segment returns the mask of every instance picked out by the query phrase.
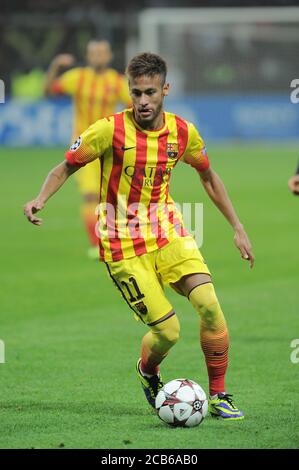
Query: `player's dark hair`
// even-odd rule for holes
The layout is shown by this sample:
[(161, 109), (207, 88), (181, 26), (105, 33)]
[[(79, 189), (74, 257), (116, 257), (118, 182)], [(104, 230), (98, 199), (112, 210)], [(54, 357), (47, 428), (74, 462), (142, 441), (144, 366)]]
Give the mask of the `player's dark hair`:
[(130, 78), (136, 78), (144, 75), (152, 77), (156, 75), (161, 75), (161, 83), (163, 87), (166, 79), (167, 71), (167, 67), (166, 63), (163, 58), (158, 55), (149, 52), (145, 52), (137, 55), (132, 58), (129, 63), (126, 69), (126, 75)]

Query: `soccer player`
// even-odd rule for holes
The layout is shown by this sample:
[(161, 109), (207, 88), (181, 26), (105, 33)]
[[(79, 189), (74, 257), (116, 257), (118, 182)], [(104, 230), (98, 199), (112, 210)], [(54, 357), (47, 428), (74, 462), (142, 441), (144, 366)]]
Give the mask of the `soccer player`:
[[(113, 56), (110, 44), (105, 40), (90, 40), (87, 45), (86, 56), (87, 66), (73, 68), (59, 76), (62, 67), (71, 67), (75, 62), (75, 58), (69, 54), (60, 54), (54, 58), (49, 68), (46, 79), (45, 90), (46, 94), (66, 94), (72, 97), (74, 113), (72, 141), (76, 140), (84, 130), (97, 120), (115, 112), (117, 104), (121, 103), (125, 106), (131, 106), (131, 101), (126, 78), (115, 70), (108, 67)], [(81, 214), (90, 242), (88, 254), (91, 258), (98, 257), (98, 241), (95, 231), (97, 216), (94, 211), (99, 200), (100, 170), (99, 161), (95, 159), (93, 163), (81, 169), (76, 175), (79, 190), (82, 196)]]
[(293, 193), (295, 195), (299, 195), (299, 163), (297, 169), (295, 176), (294, 174), (288, 181), (288, 184), (289, 188)]
[(211, 168), (204, 143), (194, 125), (178, 116), (163, 110), (163, 102), (169, 91), (169, 85), (166, 81), (166, 63), (159, 55), (144, 52), (134, 57), (126, 68), (133, 107), (96, 122), (85, 131), (66, 154), (66, 161), (62, 162), (49, 173), (37, 197), (25, 205), (24, 212), (30, 222), (39, 226), (43, 221), (34, 214), (43, 208), (46, 202), (65, 182), (69, 176), (96, 159), (101, 162), (101, 186), (99, 212), (99, 241), (100, 259), (104, 261), (111, 278), (127, 303), (149, 330), (141, 341), (141, 358), (137, 361), (136, 371), (149, 403), (153, 408), (156, 395), (163, 385), (160, 365), (179, 338), (180, 325), (177, 315), (164, 293), (164, 286), (169, 285), (189, 300), (200, 317), (200, 342), (205, 358), (209, 379), (209, 410), (212, 415), (229, 420), (240, 420), (244, 416), (226, 390), (225, 377), (228, 365), (228, 352), (229, 342), (227, 325), (213, 285), (210, 272), (194, 240), (185, 229), (182, 217), (169, 193), (169, 180), (176, 163), (181, 162), (192, 166), (199, 174), (202, 185), (211, 199), (234, 229), (234, 241), (243, 258), (253, 267), (254, 258), (248, 237), (236, 213), (220, 178)]

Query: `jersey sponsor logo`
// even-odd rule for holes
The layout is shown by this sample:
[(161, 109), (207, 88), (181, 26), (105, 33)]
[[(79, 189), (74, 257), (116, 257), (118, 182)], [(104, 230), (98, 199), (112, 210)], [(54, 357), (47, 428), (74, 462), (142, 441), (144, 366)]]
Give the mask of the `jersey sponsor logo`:
[(177, 143), (167, 143), (167, 154), (168, 158), (172, 159), (176, 159), (178, 155), (179, 148)]
[(143, 168), (138, 168), (137, 166), (129, 165), (124, 168), (124, 172), (128, 177), (132, 178), (132, 182), (139, 183), (142, 179), (142, 186), (154, 186), (154, 178), (155, 180), (155, 184), (161, 184), (165, 176), (169, 175), (171, 172), (171, 168), (167, 167), (166, 168), (157, 166), (147, 166)]
[(70, 150), (74, 151), (78, 149), (80, 146), (82, 142), (82, 140), (81, 136), (71, 145)]

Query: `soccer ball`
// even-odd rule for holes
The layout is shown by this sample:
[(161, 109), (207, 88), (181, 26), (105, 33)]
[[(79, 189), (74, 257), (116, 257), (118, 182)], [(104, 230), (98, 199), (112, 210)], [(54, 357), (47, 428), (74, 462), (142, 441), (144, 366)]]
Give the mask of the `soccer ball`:
[(187, 427), (193, 427), (199, 425), (203, 420), (207, 414), (208, 408), (208, 403), (206, 395), (203, 389), (194, 381), (187, 379), (175, 379), (164, 385), (157, 395), (155, 401), (155, 405), (159, 418), (164, 422), (172, 426)]

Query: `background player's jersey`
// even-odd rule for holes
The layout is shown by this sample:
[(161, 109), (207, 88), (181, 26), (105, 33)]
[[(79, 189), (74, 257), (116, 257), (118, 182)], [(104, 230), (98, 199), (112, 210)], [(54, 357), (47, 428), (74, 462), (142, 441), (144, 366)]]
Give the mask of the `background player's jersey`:
[(115, 70), (110, 68), (101, 73), (96, 73), (94, 69), (90, 67), (84, 67), (80, 68), (74, 68), (66, 72), (56, 79), (52, 87), (52, 92), (56, 94), (67, 94), (73, 97), (74, 112), (73, 131), (73, 139), (77, 138), (84, 130), (97, 120), (106, 116), (114, 113), (119, 102), (126, 106), (130, 106), (131, 101), (126, 78)]
[(98, 121), (88, 128), (71, 147), (65, 156), (70, 164), (82, 166), (99, 157), (101, 166), (101, 179), (99, 212), (100, 258), (106, 261), (115, 261), (140, 255), (160, 248), (175, 238), (188, 235), (183, 225), (182, 217), (169, 194), (169, 182), (172, 171), (179, 160), (189, 163), (199, 171), (203, 171), (209, 167), (209, 163), (204, 144), (194, 125), (170, 113), (164, 113), (164, 125), (160, 130), (152, 131), (143, 130), (135, 121), (132, 108)]

